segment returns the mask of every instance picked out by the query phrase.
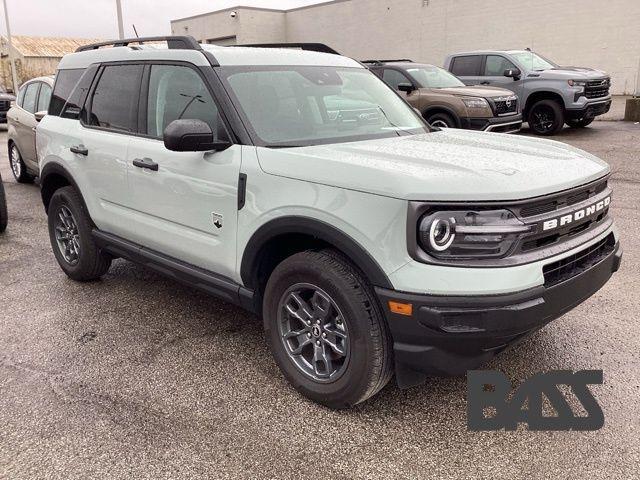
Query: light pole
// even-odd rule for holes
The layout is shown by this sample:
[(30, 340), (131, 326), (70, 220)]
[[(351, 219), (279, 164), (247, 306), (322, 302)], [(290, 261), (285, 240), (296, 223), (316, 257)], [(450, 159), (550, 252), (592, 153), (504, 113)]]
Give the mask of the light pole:
[(3, 0), (4, 9), (6, 26), (7, 31), (8, 49), (8, 56), (10, 61), (14, 94), (17, 94), (18, 88), (18, 83), (16, 71), (14, 54), (13, 50), (11, 33), (9, 21), (9, 17), (6, 0)]
[(121, 0), (116, 0), (117, 13), (118, 25), (119, 35), (119, 39), (123, 39), (124, 38), (124, 34), (123, 21), (122, 15)]

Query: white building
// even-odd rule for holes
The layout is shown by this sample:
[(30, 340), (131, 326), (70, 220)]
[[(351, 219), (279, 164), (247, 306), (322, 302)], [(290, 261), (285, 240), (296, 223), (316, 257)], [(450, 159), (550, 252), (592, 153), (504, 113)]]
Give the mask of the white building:
[(442, 66), (446, 54), (477, 49), (512, 49), (529, 47), (562, 65), (584, 66), (602, 69), (611, 74), (613, 83), (612, 91), (617, 94), (634, 93), (640, 66), (640, 0), (579, 0), (568, 2), (549, 0), (337, 0), (290, 10), (280, 10), (240, 6), (171, 21), (172, 34), (190, 34), (202, 42), (225, 44), (292, 42), (323, 42), (344, 54), (356, 58), (409, 58)]

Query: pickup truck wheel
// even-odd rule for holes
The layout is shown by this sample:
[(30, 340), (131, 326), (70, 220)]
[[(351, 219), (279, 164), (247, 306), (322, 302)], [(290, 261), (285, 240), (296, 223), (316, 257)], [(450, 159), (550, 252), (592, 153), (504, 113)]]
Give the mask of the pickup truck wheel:
[(372, 396), (387, 384), (392, 374), (392, 362), (391, 341), (384, 318), (371, 287), (362, 275), (348, 260), (332, 250), (298, 252), (280, 263), (269, 278), (264, 295), (263, 312), (266, 335), (275, 360), (286, 378), (301, 393), (314, 401), (332, 408), (346, 408), (361, 402)]
[(456, 123), (452, 116), (446, 113), (436, 113), (431, 115), (428, 115), (426, 119), (429, 124), (434, 127), (443, 128), (456, 128)]
[(22, 160), (20, 152), (15, 143), (10, 142), (9, 151), (9, 160), (12, 172), (14, 177), (18, 183), (33, 183), (35, 177), (28, 173), (26, 166)]
[(101, 252), (97, 246), (92, 236), (93, 225), (83, 202), (75, 188), (68, 186), (57, 190), (52, 197), (48, 209), (48, 223), (50, 240), (55, 257), (63, 271), (72, 279), (78, 281), (89, 281), (98, 279), (108, 271), (111, 263), (111, 257)]
[(0, 177), (0, 234), (6, 230), (8, 218), (6, 199), (4, 187), (1, 176)]
[(594, 121), (594, 117), (590, 117), (592, 118), (584, 118), (580, 120), (576, 120), (568, 119), (566, 122), (567, 125), (572, 128), (583, 128), (587, 126), (593, 122)]
[(534, 133), (538, 135), (548, 136), (557, 134), (561, 131), (564, 125), (564, 114), (562, 106), (553, 100), (541, 100), (532, 105), (528, 113), (528, 119), (529, 126)]

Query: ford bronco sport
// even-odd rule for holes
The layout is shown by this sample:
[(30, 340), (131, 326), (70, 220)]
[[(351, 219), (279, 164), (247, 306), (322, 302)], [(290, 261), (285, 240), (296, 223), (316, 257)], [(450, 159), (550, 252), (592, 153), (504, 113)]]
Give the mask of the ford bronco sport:
[(513, 92), (503, 88), (480, 86), (467, 87), (464, 83), (442, 68), (431, 65), (415, 63), (410, 60), (370, 60), (362, 62), (377, 75), (402, 95), (406, 95), (406, 100), (421, 113), (430, 125), (441, 128), (462, 128), (507, 133), (518, 132), (522, 125), (522, 116), (519, 110), (517, 97)]
[[(618, 235), (610, 215), (609, 165), (590, 154), (557, 142), (452, 129), (433, 131), (413, 108), (362, 64), (341, 56), (314, 51), (201, 45), (188, 36), (164, 38), (168, 48), (158, 47), (159, 38), (123, 40), (86, 46), (61, 60), (48, 113), (36, 128), (42, 192), (54, 255), (63, 271), (73, 280), (88, 281), (103, 277), (115, 257), (129, 259), (262, 315), (269, 345), (285, 377), (305, 396), (336, 409), (360, 403), (380, 390), (394, 374), (400, 387), (414, 386), (433, 374), (462, 374), (584, 301), (606, 283), (621, 261)], [(377, 114), (350, 116), (356, 103)]]
[(514, 91), (522, 101), (524, 119), (534, 133), (541, 135), (552, 135), (561, 131), (565, 123), (572, 128), (583, 128), (590, 124), (596, 116), (601, 115), (609, 111), (611, 105), (610, 84), (610, 77), (601, 71), (579, 67), (562, 67), (529, 50), (514, 50), (510, 51), (483, 51), (452, 54), (445, 61), (445, 67), (468, 85), (487, 85), (507, 88)]

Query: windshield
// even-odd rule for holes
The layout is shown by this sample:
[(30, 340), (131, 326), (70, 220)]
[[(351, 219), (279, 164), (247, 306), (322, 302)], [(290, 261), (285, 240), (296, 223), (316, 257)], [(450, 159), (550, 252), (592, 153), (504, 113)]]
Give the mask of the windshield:
[(280, 147), (335, 143), (422, 133), (429, 131), (419, 115), (377, 77), (366, 69), (317, 66), (279, 66), (275, 67), (225, 67), (220, 70), (236, 105), (256, 137), (256, 143), (265, 146)]
[(533, 52), (524, 51), (510, 54), (526, 69), (535, 71), (538, 70), (544, 70), (553, 68), (557, 67), (557, 65), (545, 59), (537, 54)]
[(419, 83), (421, 87), (428, 88), (442, 88), (459, 87), (465, 85), (459, 79), (450, 73), (443, 69), (435, 66), (419, 66), (421, 67), (407, 68), (407, 72)]

